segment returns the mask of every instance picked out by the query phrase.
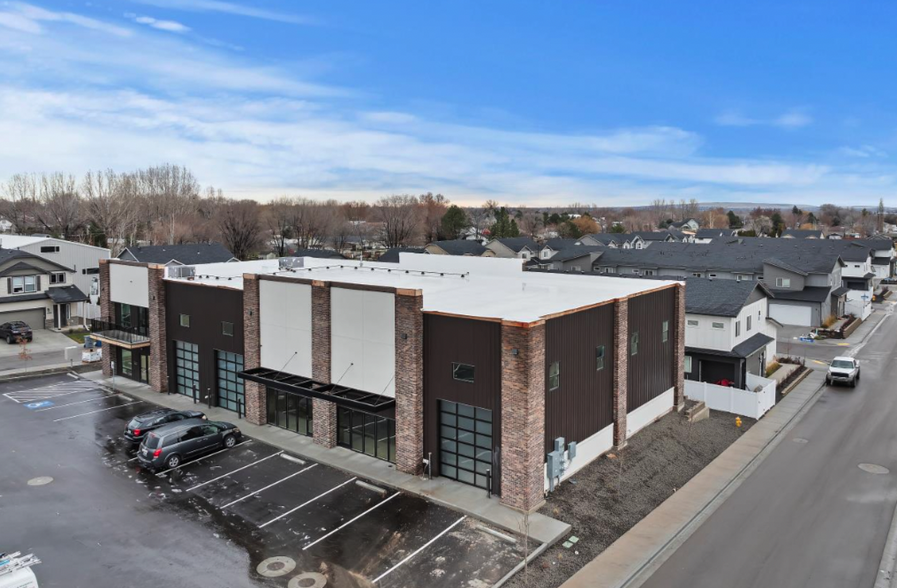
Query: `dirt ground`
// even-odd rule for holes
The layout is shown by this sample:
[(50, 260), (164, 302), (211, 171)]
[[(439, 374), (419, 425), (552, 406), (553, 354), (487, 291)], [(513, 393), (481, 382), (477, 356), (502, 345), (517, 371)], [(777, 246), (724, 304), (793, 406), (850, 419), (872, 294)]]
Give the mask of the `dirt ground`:
[(562, 547), (563, 541), (553, 546), (505, 585), (512, 588), (553, 588), (558, 586), (605, 549), (693, 477), (747, 430), (756, 421), (743, 417), (740, 430), (735, 424), (735, 415), (713, 411), (710, 418), (691, 425), (681, 413), (671, 413), (635, 435), (623, 450), (600, 457), (564, 483), (548, 497), (547, 503), (539, 512), (571, 524), (572, 529), (566, 540), (577, 537), (578, 541), (569, 548)]

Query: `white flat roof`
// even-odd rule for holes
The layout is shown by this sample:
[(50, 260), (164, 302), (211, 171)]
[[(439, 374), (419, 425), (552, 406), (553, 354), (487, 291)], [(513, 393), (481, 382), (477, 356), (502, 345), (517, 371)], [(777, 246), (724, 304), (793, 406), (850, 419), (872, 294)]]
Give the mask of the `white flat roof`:
[(423, 291), (423, 311), (527, 323), (549, 316), (673, 285), (677, 281), (597, 276), (584, 276), (524, 271), (521, 259), (509, 259), (413, 254), (400, 254), (400, 264), (302, 258), (302, 267), (282, 271), (277, 260), (196, 265), (195, 283), (242, 289), (242, 273), (250, 273), (301, 277), (330, 282), (377, 286)]

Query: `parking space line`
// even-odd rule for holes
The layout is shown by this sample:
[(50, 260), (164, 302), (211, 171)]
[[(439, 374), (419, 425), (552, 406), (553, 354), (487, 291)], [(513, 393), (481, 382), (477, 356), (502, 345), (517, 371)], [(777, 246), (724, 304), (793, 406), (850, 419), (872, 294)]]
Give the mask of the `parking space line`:
[(352, 482), (358, 478), (353, 476), (352, 478), (325, 492), (292, 509), (265, 523), (259, 525), (259, 528), (263, 528), (270, 524), (275, 522), (310, 504), (332, 492)]
[(136, 401), (111, 407), (74, 415), (64, 417), (52, 420), (54, 422), (58, 422), (82, 416), (85, 416), (97, 413), (115, 409), (141, 403), (144, 401)]
[(373, 580), (372, 583), (376, 585), (385, 577), (401, 566), (409, 561), (459, 524), (467, 518), (466, 514), (460, 518), (428, 542), (405, 558), (397, 564)]
[(289, 475), (271, 484), (233, 501), (221, 507), (222, 510), (253, 496), (259, 494), (259, 493), (296, 476), (304, 472), (317, 466), (319, 464), (315, 463), (299, 471)]
[(280, 451), (271, 455), (270, 455), (225, 474), (219, 476), (213, 479), (196, 485), (187, 489), (188, 492), (199, 488), (203, 486), (229, 476), (240, 471), (259, 464), (273, 457), (280, 455), (284, 451)]
[(34, 412), (40, 412), (69, 406), (91, 402), (102, 399), (112, 398), (114, 396), (103, 394), (101, 395), (87, 400), (79, 401), (61, 405), (56, 405), (49, 407), (35, 410)]
[[(157, 477), (160, 477), (165, 474), (171, 471), (179, 469), (188, 465), (197, 463), (205, 459), (221, 453), (229, 449), (225, 448), (210, 454), (201, 457), (197, 459), (192, 461), (186, 462), (176, 467), (165, 470), (156, 474)], [(252, 439), (249, 439), (234, 446), (234, 448), (239, 447), (252, 442)]]
[(400, 492), (397, 492), (374, 506), (363, 512), (347, 522), (314, 541), (308, 544), (302, 548), (303, 551), (308, 549), (323, 540), (351, 524), (401, 494)]

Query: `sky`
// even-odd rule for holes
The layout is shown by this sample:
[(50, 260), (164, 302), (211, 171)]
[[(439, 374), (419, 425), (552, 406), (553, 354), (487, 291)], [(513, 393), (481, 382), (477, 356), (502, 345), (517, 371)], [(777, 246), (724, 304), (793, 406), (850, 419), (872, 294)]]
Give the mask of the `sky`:
[(560, 206), (576, 202), (608, 206), (645, 205), (656, 199), (812, 204), (897, 205), (897, 37), (893, 33), (897, 4), (888, 2), (792, 1), (670, 2), (666, 0), (510, 1), (175, 0), (0, 1), (0, 181), (16, 173), (63, 171), (77, 175), (108, 167), (122, 172), (167, 162), (190, 167), (202, 184), (222, 188), (227, 196), (265, 200), (282, 195), (373, 200), (391, 194), (438, 192), (461, 204), (477, 204), (489, 199), (513, 205)]

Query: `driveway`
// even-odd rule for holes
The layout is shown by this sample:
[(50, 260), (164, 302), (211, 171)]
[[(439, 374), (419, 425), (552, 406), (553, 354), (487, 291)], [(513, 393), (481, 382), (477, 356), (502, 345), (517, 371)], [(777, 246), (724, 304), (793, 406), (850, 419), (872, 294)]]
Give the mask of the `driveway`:
[(373, 588), (401, 587), (456, 588), (492, 585), (522, 561), (522, 545), (501, 539), (475, 519), (423, 499), (374, 484), (344, 472), (248, 438), (232, 450), (220, 451), (171, 469), (153, 473), (138, 467), (133, 448), (120, 435), (129, 419), (155, 407), (151, 403), (103, 391), (91, 382), (64, 375), (0, 384), (0, 428), (5, 434), (0, 450), (0, 514), (3, 549), (35, 553), (43, 562), (34, 569), (43, 588), (81, 586), (100, 588), (175, 586), (207, 587), (230, 586)]
[(33, 331), (33, 341), (25, 345), (30, 359), (26, 360), (21, 358), (22, 346), (17, 344), (9, 344), (4, 341), (0, 340), (0, 372), (15, 369), (31, 368), (66, 363), (64, 352), (66, 347), (76, 346), (79, 344), (60, 332), (44, 329)]

